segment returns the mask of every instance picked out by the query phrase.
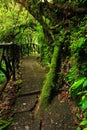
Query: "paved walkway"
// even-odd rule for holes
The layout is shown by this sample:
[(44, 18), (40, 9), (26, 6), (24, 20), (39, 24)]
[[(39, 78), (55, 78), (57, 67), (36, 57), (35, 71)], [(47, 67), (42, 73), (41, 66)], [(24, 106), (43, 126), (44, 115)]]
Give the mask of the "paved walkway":
[(29, 57), (24, 59), (22, 67), (23, 67), (23, 82), (21, 86), (20, 94), (16, 101), (15, 108), (15, 113), (13, 119), (13, 123), (9, 126), (7, 130), (76, 130), (75, 126), (74, 125), (70, 110), (68, 104), (65, 102), (59, 102), (57, 96), (55, 96), (55, 97), (45, 113), (44, 113), (41, 117), (39, 113), (35, 115), (38, 105), (38, 99), (41, 89), (43, 85), (43, 82), (45, 78), (45, 73), (43, 69), (36, 61), (36, 56), (29, 56)]

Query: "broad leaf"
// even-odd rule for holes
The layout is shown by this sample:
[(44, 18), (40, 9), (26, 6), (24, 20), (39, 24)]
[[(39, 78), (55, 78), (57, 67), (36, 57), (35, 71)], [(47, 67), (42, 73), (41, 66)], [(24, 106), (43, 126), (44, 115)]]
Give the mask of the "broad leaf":
[(87, 87), (87, 80), (83, 83), (83, 87)]
[(87, 125), (87, 120), (85, 120), (81, 122), (80, 125)]

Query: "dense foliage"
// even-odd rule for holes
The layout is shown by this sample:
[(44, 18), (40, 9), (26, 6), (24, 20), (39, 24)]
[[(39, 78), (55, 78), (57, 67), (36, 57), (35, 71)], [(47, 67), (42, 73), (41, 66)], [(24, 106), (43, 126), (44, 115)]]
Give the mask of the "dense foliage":
[(64, 81), (64, 83), (68, 83), (70, 85), (69, 92), (71, 96), (72, 99), (75, 100), (76, 104), (83, 112), (83, 120), (78, 128), (78, 130), (80, 130), (80, 127), (81, 127), (85, 130), (87, 129), (87, 59), (86, 61), (87, 53), (87, 8), (86, 10), (87, 1), (85, 0), (67, 0), (69, 1), (61, 0), (42, 0), (44, 1), (39, 0), (33, 1), (35, 0), (17, 0), (5, 2), (2, 0), (0, 3), (0, 42), (8, 42), (12, 41), (18, 44), (28, 44), (29, 48), (33, 51), (32, 49), (36, 49), (35, 45), (39, 45), (37, 50), (40, 54), (40, 58), (42, 62), (50, 68), (50, 70), (44, 83), (41, 96), (40, 99), (41, 104), (46, 105), (48, 104), (49, 100), (53, 96), (52, 93), (59, 90)]

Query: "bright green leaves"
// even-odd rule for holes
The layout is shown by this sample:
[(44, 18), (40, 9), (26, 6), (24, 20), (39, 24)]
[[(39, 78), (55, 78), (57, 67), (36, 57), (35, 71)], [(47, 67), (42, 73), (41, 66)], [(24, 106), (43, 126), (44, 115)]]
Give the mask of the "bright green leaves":
[(78, 42), (77, 40), (78, 48), (81, 48), (85, 41), (85, 39), (86, 38), (83, 37), (79, 38)]
[(83, 112), (85, 110), (87, 110), (87, 95), (83, 95), (85, 96), (82, 96), (82, 99), (80, 103), (82, 104), (82, 108)]
[(87, 130), (87, 128), (82, 129), (85, 130)]
[(71, 97), (75, 99), (77, 97), (78, 97), (79, 94), (83, 94), (79, 92), (81, 92), (85, 89), (84, 88), (83, 86), (86, 81), (87, 83), (87, 79), (84, 77), (80, 79), (77, 80), (79, 81), (74, 82), (74, 84), (70, 87), (69, 91), (71, 95)]
[[(82, 126), (87, 127), (87, 89), (86, 91), (87, 87), (87, 78), (84, 77), (82, 78), (77, 81), (70, 87), (69, 91), (72, 98), (76, 100), (79, 99), (79, 103), (80, 107), (84, 114), (84, 116), (83, 120), (80, 124), (80, 126)], [(85, 130), (86, 130), (86, 128), (82, 129)], [(79, 127), (78, 129), (80, 129)]]
[(86, 86), (87, 88), (87, 79), (83, 84), (84, 89)]
[[(80, 124), (80, 126), (87, 126), (87, 120), (83, 120)], [(82, 129), (85, 130), (87, 130), (87, 128)]]
[(43, 18), (43, 19), (45, 23), (49, 26), (51, 25), (51, 23), (50, 19), (44, 17), (46, 16), (43, 16)]
[[(78, 19), (79, 23), (74, 29), (72, 26), (70, 26), (72, 31), (71, 34), (73, 35), (70, 36), (71, 40), (70, 41), (71, 45), (70, 48), (72, 53), (79, 53), (79, 51), (84, 50), (87, 48), (86, 42), (87, 38), (86, 36), (87, 32), (87, 21), (86, 23), (87, 19), (87, 15), (85, 15), (81, 20), (80, 18)], [(76, 17), (72, 17), (72, 21), (75, 21), (76, 19)]]
[[(73, 91), (74, 90), (75, 91), (77, 89), (83, 84), (84, 80), (86, 80), (86, 78), (84, 78), (86, 77), (82, 78), (77, 81), (70, 87), (69, 91)], [(86, 81), (86, 82), (87, 82), (87, 81)]]
[(74, 41), (73, 42), (70, 47), (72, 51), (73, 53), (74, 51), (74, 53), (79, 51), (79, 50), (84, 48), (85, 46), (85, 42), (86, 38), (85, 37), (81, 37), (79, 38)]

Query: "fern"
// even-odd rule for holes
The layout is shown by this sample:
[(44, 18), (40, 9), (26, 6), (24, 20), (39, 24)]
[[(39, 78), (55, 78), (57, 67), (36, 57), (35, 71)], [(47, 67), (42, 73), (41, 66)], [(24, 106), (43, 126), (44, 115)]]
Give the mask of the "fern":
[(0, 130), (2, 130), (6, 128), (8, 127), (6, 126), (9, 126), (12, 122), (12, 120), (14, 119), (10, 118), (7, 120), (0, 120)]
[(80, 37), (78, 41), (77, 44), (78, 42), (78, 47), (76, 48), (81, 48), (83, 44), (85, 41), (85, 37), (81, 37), (81, 39)]
[(86, 90), (87, 81), (86, 77), (82, 77), (84, 78), (80, 78), (78, 81), (74, 82), (74, 83), (69, 89), (70, 94), (73, 99), (77, 98), (76, 97), (80, 99), (78, 100), (81, 100), (81, 96), (85, 95), (87, 91)]
[(87, 130), (87, 128), (82, 129), (85, 130)]
[(84, 89), (86, 86), (87, 88), (87, 79), (83, 84)]
[(82, 78), (77, 81), (70, 87), (69, 92), (71, 92), (76, 90), (83, 84), (84, 80), (86, 80), (85, 76), (84, 78)]
[(83, 96), (82, 97), (80, 104), (83, 106), (81, 107), (84, 112), (87, 108), (87, 94)]
[[(87, 120), (83, 120), (80, 124), (80, 125), (84, 125), (87, 126)], [(84, 129), (86, 130), (86, 128)]]

